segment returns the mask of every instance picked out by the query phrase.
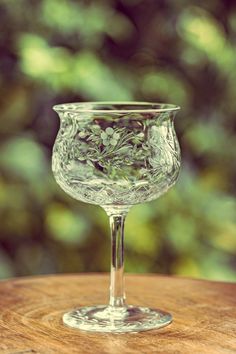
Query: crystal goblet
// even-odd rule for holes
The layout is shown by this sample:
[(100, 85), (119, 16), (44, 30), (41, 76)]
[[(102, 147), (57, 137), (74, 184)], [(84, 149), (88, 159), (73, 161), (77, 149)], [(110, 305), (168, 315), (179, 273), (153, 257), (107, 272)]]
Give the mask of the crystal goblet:
[(149, 103), (141, 102), (88, 102), (86, 103), (76, 103), (60, 104), (53, 107), (60, 117), (60, 128), (53, 148), (52, 167), (56, 181), (65, 192), (75, 199), (88, 203), (100, 205), (106, 212), (110, 219), (111, 237), (111, 263), (110, 286), (110, 300), (108, 305), (101, 306), (81, 307), (63, 315), (63, 321), (66, 325), (83, 330), (98, 332), (135, 332), (163, 327), (172, 321), (172, 316), (164, 311), (142, 307), (126, 305), (123, 280), (124, 262), (124, 224), (127, 213), (132, 205), (154, 200), (164, 193), (176, 182), (180, 167), (180, 151), (174, 128), (174, 116), (180, 107), (170, 104)]

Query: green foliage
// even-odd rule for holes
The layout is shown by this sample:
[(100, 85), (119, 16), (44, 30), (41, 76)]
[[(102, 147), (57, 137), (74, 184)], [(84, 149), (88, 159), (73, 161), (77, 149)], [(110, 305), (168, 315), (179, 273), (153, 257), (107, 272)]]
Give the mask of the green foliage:
[(48, 173), (48, 165), (44, 153), (43, 148), (41, 148), (31, 137), (16, 137), (8, 140), (2, 147), (0, 151), (0, 160), (2, 167), (7, 173), (21, 177), (25, 180), (30, 181), (34, 183), (45, 175), (45, 173)]
[[(233, 1), (206, 1), (199, 6), (193, 1), (101, 0), (92, 1), (20, 0), (2, 0), (0, 4), (1, 38), (1, 64), (0, 85), (1, 89), (0, 166), (0, 278), (18, 275), (59, 272), (94, 271), (108, 271), (109, 252), (108, 221), (104, 212), (97, 207), (83, 204), (70, 198), (55, 184), (50, 167), (51, 151), (58, 128), (57, 118), (51, 107), (56, 103), (92, 100), (117, 100), (164, 101), (180, 105), (182, 109), (176, 118), (176, 126), (182, 149), (182, 169), (178, 184), (164, 196), (157, 201), (134, 207), (127, 218), (126, 231), (126, 270), (133, 272), (158, 272), (223, 280), (236, 280), (235, 269), (236, 241), (236, 203), (235, 199), (236, 157), (235, 123), (236, 101), (236, 49), (235, 45), (236, 25), (236, 9)], [(114, 135), (103, 134), (104, 147), (119, 140)]]
[(188, 103), (187, 85), (182, 79), (175, 74), (164, 70), (158, 72), (157, 68), (154, 70), (149, 72), (145, 72), (145, 74), (141, 77), (140, 82), (142, 89), (144, 97), (146, 97), (150, 100), (151, 99), (155, 101), (157, 94), (161, 97), (167, 98), (169, 102), (178, 102), (178, 104), (185, 107)]
[(234, 67), (235, 61), (235, 49), (232, 44), (228, 41), (224, 32), (223, 26), (208, 12), (198, 7), (189, 7), (187, 11), (183, 11), (179, 21), (179, 25), (180, 35), (193, 46), (207, 55), (210, 60), (217, 65), (218, 65), (220, 70), (227, 72), (230, 68)]
[(43, 83), (56, 92), (68, 89), (75, 92), (82, 91), (86, 96), (96, 100), (100, 100), (107, 96), (109, 100), (128, 100), (132, 97), (119, 80), (115, 81), (115, 79), (111, 69), (103, 64), (99, 59), (92, 51), (85, 49), (75, 54), (71, 55), (69, 51), (60, 47), (51, 48), (45, 40), (41, 37), (33, 35), (26, 34), (21, 36), (19, 43), (19, 48), (21, 70), (32, 79)]
[(51, 236), (55, 239), (64, 243), (64, 239), (69, 244), (75, 245), (82, 244), (86, 238), (87, 234), (88, 224), (85, 220), (74, 212), (74, 213), (69, 210), (62, 205), (58, 204), (51, 204), (46, 212), (46, 225)]

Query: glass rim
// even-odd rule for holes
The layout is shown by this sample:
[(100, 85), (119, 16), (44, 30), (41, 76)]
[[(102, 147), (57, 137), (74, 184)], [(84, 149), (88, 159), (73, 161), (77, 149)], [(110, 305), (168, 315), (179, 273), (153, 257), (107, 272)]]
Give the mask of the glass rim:
[[(89, 101), (85, 102), (75, 102), (58, 104), (53, 106), (53, 110), (57, 112), (63, 112), (86, 113), (105, 113), (109, 114), (114, 113), (155, 113), (172, 112), (180, 110), (180, 106), (173, 104), (153, 102), (131, 101)], [(108, 105), (112, 105), (121, 106), (121, 109), (99, 109), (99, 107), (93, 108), (93, 105), (100, 106)], [(147, 108), (137, 109), (133, 108), (134, 105), (141, 106), (147, 106)], [(127, 108), (128, 106), (132, 107), (131, 109)], [(122, 108), (122, 106), (126, 106), (126, 108)], [(70, 107), (75, 104), (75, 107)]]

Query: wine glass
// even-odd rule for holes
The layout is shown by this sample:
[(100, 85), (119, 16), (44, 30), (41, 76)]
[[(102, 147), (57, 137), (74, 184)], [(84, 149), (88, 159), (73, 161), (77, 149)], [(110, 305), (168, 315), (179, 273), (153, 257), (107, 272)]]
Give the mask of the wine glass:
[(178, 106), (170, 104), (138, 102), (86, 102), (84, 103), (74, 103), (60, 104), (53, 107), (60, 117), (60, 128), (53, 149), (52, 168), (56, 181), (65, 192), (75, 199), (88, 203), (100, 205), (106, 212), (109, 217), (111, 232), (111, 262), (110, 285), (110, 299), (108, 305), (98, 306), (82, 307), (65, 314), (63, 318), (64, 324), (74, 328), (95, 332), (135, 332), (158, 328), (168, 325), (172, 320), (172, 316), (165, 311), (143, 307), (126, 305), (123, 280), (124, 262), (124, 250), (123, 246), (125, 218), (131, 206), (153, 200), (157, 198), (164, 193), (176, 182), (180, 167), (180, 151), (173, 124), (175, 113), (179, 110)]

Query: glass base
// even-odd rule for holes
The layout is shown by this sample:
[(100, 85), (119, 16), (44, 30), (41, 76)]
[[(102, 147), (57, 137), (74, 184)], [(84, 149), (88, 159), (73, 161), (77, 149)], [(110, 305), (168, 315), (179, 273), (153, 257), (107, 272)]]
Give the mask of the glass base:
[(95, 306), (93, 307), (83, 307), (67, 313), (63, 315), (63, 321), (65, 325), (81, 330), (95, 332), (111, 332), (116, 333), (135, 332), (144, 331), (152, 329), (157, 329), (165, 326), (171, 323), (172, 317), (169, 313), (156, 309), (152, 309), (144, 307), (136, 307), (132, 306), (122, 307), (100, 306)]

